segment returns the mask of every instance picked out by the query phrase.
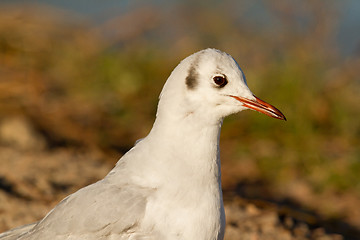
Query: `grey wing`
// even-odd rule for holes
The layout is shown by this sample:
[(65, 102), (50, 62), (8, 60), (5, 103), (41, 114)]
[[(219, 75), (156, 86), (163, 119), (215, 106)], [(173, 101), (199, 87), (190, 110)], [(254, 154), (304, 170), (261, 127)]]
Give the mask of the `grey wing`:
[(18, 238), (20, 236), (24, 234), (34, 227), (37, 223), (31, 223), (33, 224), (29, 224), (18, 227), (5, 232), (0, 234), (0, 239), (3, 240), (14, 240)]
[(66, 198), (62, 201), (41, 221), (18, 239), (57, 239), (63, 236), (81, 236), (85, 239), (99, 239), (110, 234), (115, 234), (120, 236), (128, 231), (134, 231), (131, 229), (138, 225), (144, 215), (148, 196), (153, 190), (137, 186), (126, 184), (120, 187), (102, 181), (96, 183), (82, 189)]

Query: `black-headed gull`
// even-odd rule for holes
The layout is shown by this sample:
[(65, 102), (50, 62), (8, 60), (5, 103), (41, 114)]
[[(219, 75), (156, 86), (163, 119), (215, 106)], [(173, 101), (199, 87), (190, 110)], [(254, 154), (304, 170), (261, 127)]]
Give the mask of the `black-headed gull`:
[(173, 71), (165, 84), (161, 93), (155, 122), (149, 134), (124, 155), (105, 178), (72, 194), (64, 199), (39, 222), (25, 226), (0, 234), (0, 239), (43, 240), (103, 240), (142, 239), (163, 240), (176, 239), (199, 240), (222, 240), (224, 236), (225, 218), (222, 196), (219, 150), (219, 136), (223, 118), (246, 109), (252, 109), (272, 117), (285, 120), (285, 116), (276, 108), (254, 96), (248, 87), (242, 70), (230, 55), (215, 49), (205, 49), (185, 58)]

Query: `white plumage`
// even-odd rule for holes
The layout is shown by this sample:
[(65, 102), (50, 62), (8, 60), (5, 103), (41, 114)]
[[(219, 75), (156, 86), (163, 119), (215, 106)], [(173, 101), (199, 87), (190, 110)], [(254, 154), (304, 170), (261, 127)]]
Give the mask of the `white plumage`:
[(219, 150), (219, 138), (222, 120), (226, 116), (250, 108), (279, 119), (286, 119), (279, 110), (255, 97), (248, 88), (243, 73), (231, 56), (216, 49), (206, 49), (184, 59), (172, 72), (161, 93), (156, 120), (150, 133), (121, 158), (111, 172), (103, 179), (74, 193), (63, 200), (42, 220), (36, 224), (25, 226), (0, 234), (0, 240), (20, 239), (25, 240), (71, 240), (150, 239), (154, 240), (177, 239), (200, 240), (222, 240), (224, 235), (225, 219), (222, 195)]

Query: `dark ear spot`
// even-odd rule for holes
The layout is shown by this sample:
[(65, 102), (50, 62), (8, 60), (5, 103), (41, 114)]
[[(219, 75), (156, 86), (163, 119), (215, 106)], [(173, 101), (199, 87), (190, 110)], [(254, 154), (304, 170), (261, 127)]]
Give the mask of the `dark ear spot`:
[(193, 90), (196, 88), (199, 83), (199, 74), (197, 71), (197, 69), (199, 65), (200, 57), (203, 54), (198, 54), (194, 60), (193, 61), (188, 70), (188, 74), (186, 78), (186, 83), (187, 87), (189, 90)]
[(197, 86), (198, 82), (198, 73), (196, 71), (196, 65), (198, 64), (192, 64), (189, 69), (188, 72), (188, 76), (186, 78), (186, 84), (188, 89), (193, 90)]

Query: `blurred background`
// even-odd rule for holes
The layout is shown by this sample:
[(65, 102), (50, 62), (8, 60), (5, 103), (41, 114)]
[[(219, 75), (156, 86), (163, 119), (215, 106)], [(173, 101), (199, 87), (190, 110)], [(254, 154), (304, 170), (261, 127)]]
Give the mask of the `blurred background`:
[[(224, 1), (97, 1), (93, 0), (71, 1), (40, 0), (36, 1), (2, 1), (0, 7), (0, 192), (1, 230), (41, 218), (58, 199), (71, 192), (104, 176), (122, 154), (131, 148), (136, 140), (147, 135), (154, 121), (159, 93), (169, 74), (181, 59), (199, 50), (210, 47), (217, 48), (232, 55), (243, 69), (250, 88), (257, 96), (279, 108), (289, 120), (285, 123), (251, 111), (229, 117), (224, 122), (221, 137), (222, 173), (225, 198), (229, 201), (238, 197), (254, 203), (257, 207), (271, 205), (310, 225), (324, 225), (326, 230), (354, 239), (360, 228), (360, 3), (356, 0), (334, 1), (289, 0), (273, 1), (266, 0)], [(28, 218), (30, 206), (34, 206), (34, 218)], [(88, 166), (90, 162), (94, 170), (82, 170)], [(40, 202), (44, 207), (38, 210), (35, 205)], [(42, 174), (51, 174), (41, 181)], [(89, 172), (90, 176), (82, 176), (83, 172)], [(101, 168), (106, 165), (100, 173), (94, 173)], [(75, 163), (76, 167), (65, 167)], [(75, 168), (77, 172), (68, 175)]]

